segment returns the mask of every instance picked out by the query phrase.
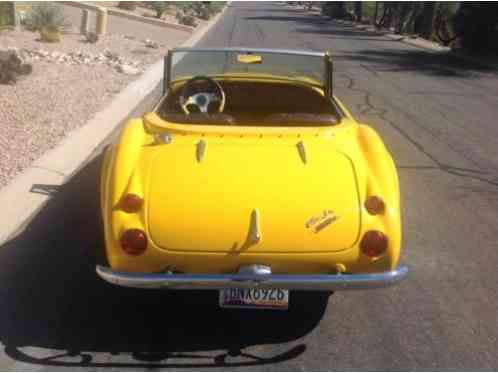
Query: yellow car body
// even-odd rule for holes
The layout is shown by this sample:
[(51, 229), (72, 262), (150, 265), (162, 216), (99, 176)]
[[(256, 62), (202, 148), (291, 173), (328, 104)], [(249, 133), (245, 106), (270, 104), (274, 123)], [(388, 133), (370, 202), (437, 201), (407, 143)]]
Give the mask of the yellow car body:
[[(342, 114), (339, 122), (329, 126), (315, 126), (311, 123), (300, 126), (236, 126), (175, 123), (165, 120), (155, 111), (127, 122), (118, 139), (106, 152), (101, 175), (101, 202), (105, 236), (107, 265), (97, 267), (98, 274), (111, 283), (137, 287), (210, 288), (236, 287), (283, 287), (295, 289), (328, 290), (384, 286), (397, 282), (406, 276), (406, 267), (398, 267), (401, 244), (400, 194), (397, 173), (392, 158), (375, 130), (357, 122), (336, 96), (330, 96)], [(130, 255), (122, 249), (120, 242), (123, 233), (131, 228), (145, 232), (147, 243), (145, 251), (139, 255)], [(362, 239), (368, 231), (382, 232), (387, 238), (387, 248), (378, 256), (367, 256), (360, 248)], [(143, 201), (138, 211), (129, 213), (122, 208), (123, 198), (131, 193)], [(255, 265), (271, 268), (271, 274), (251, 273), (244, 281), (235, 277), (242, 268), (250, 268)], [(379, 213), (371, 214), (364, 205), (371, 195), (382, 200), (385, 207)], [(228, 75), (219, 79), (236, 81), (262, 78), (255, 75)], [(296, 85), (294, 80), (264, 77), (279, 84)], [(326, 90), (313, 85), (313, 89), (324, 97)], [(276, 282), (266, 281), (273, 276)]]

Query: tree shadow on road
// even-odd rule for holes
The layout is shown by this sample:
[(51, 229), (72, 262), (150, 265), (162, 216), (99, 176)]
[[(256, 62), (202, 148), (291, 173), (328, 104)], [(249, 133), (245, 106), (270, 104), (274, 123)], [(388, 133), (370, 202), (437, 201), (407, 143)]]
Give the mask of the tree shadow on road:
[[(304, 293), (292, 293), (289, 312), (236, 310), (222, 310), (217, 307), (217, 293), (210, 291), (164, 291), (127, 289), (113, 286), (98, 278), (94, 270), (96, 249), (104, 247), (99, 216), (99, 173), (102, 160), (100, 155), (57, 190), (45, 207), (39, 211), (21, 234), (0, 247), (0, 340), (5, 346), (5, 353), (13, 359), (29, 363), (62, 367), (169, 368), (243, 366), (269, 364), (294, 358), (305, 352), (306, 346), (298, 342), (287, 351), (281, 351), (275, 356), (258, 357), (242, 350), (249, 346), (290, 342), (302, 337), (314, 328), (323, 316), (328, 300), (326, 295)], [(132, 355), (125, 363), (102, 363), (93, 358), (95, 352)], [(42, 358), (33, 353), (23, 352), (23, 345), (57, 350), (57, 355)], [(186, 359), (185, 363), (167, 363), (169, 358)], [(202, 351), (227, 350), (222, 353), (207, 354)], [(227, 362), (234, 356), (243, 361), (235, 363)]]
[(267, 21), (288, 22), (292, 22), (308, 24), (316, 25), (317, 26), (322, 25), (326, 25), (330, 22), (327, 20), (314, 15), (301, 14), (297, 12), (296, 13), (300, 14), (295, 16), (283, 15), (253, 16), (248, 17), (244, 17), (245, 20), (252, 21)]
[[(407, 49), (401, 46), (398, 48), (391, 48), (383, 50), (367, 49), (357, 50), (349, 54), (332, 54), (333, 61), (346, 61), (357, 62), (369, 65), (377, 72), (416, 72), (439, 77), (479, 78), (480, 76), (475, 73), (486, 73), (497, 76), (496, 70), (486, 66), (474, 64), (470, 62), (463, 61), (447, 53), (430, 53), (421, 49)], [(402, 43), (395, 40), (394, 43)]]
[[(374, 31), (357, 28), (351, 25), (340, 24), (330, 19), (315, 15), (297, 12), (297, 15), (272, 15), (245, 17), (246, 20), (255, 21), (266, 21), (289, 22), (294, 23), (297, 27), (292, 31), (298, 34), (315, 35), (321, 38), (325, 37), (330, 39), (331, 43), (336, 39), (372, 42), (372, 44), (365, 44), (363, 49), (357, 50), (351, 48), (351, 53), (343, 54), (334, 52), (333, 44), (331, 44), (331, 52), (334, 61), (360, 62), (374, 65), (379, 71), (402, 72), (413, 71), (441, 77), (452, 77), (473, 78), (477, 72), (484, 73), (496, 74), (496, 70), (485, 65), (460, 59), (450, 53), (444, 52), (436, 53), (403, 43), (402, 41), (388, 38), (381, 33)], [(382, 43), (381, 47), (376, 43)]]

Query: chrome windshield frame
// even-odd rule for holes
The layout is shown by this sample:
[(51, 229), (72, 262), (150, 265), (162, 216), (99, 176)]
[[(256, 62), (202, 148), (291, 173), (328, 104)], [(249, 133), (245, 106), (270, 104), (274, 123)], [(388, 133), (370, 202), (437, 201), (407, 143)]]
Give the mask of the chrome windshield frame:
[(281, 54), (318, 57), (323, 57), (325, 66), (324, 87), (326, 96), (333, 98), (333, 92), (332, 80), (333, 72), (333, 67), (331, 55), (328, 51), (323, 52), (317, 51), (301, 50), (279, 49), (257, 48), (234, 47), (218, 48), (197, 48), (179, 47), (169, 50), (164, 59), (163, 96), (170, 87), (173, 63), (173, 54), (177, 52), (229, 52), (252, 53)]

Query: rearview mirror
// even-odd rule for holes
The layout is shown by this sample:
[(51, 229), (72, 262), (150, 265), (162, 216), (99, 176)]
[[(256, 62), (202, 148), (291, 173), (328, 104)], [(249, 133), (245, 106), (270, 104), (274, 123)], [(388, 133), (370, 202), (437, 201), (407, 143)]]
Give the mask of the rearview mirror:
[(262, 57), (261, 55), (251, 54), (238, 54), (237, 56), (237, 60), (239, 63), (250, 64), (258, 64), (262, 63)]

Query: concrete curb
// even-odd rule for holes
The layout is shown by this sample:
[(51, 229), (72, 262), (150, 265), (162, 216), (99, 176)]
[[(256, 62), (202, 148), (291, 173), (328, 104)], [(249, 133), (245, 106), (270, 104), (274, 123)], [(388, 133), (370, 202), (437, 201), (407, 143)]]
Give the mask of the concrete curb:
[[(189, 32), (193, 32), (196, 28), (189, 26), (178, 24), (157, 19), (148, 17), (145, 17), (120, 10), (112, 8), (106, 8), (109, 15), (119, 16), (130, 19), (136, 21), (151, 24), (157, 26), (185, 31)], [(101, 7), (89, 4), (83, 2), (71, 1), (63, 1), (61, 2), (67, 5), (72, 6), (87, 10), (96, 11)]]
[[(51, 195), (43, 190), (62, 184), (81, 168), (95, 153), (129, 115), (161, 82), (163, 75), (163, 58), (153, 65), (137, 80), (131, 83), (122, 90), (105, 109), (95, 114), (89, 122), (75, 130), (53, 149), (47, 152), (6, 186), (0, 190), (0, 205), (4, 205), (3, 212), (0, 216), (0, 244), (16, 235), (26, 224), (46, 203)], [(225, 12), (227, 6), (216, 16), (193, 34), (181, 46), (189, 47), (197, 43), (218, 21)]]

